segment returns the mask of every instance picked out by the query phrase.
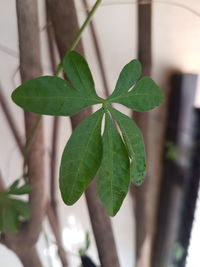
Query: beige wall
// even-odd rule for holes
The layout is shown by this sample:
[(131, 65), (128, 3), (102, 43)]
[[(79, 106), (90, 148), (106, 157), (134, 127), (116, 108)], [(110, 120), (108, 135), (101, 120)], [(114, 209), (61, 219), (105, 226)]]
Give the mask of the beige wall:
[[(153, 58), (154, 64), (153, 75), (158, 83), (164, 88), (166, 88), (166, 75), (173, 69), (178, 69), (185, 72), (200, 72), (200, 18), (188, 11), (180, 7), (162, 3), (160, 3), (165, 1), (156, 1), (153, 6)], [(103, 0), (103, 4), (96, 13), (94, 21), (96, 28), (103, 56), (107, 76), (109, 83), (110, 91), (114, 86), (119, 72), (126, 63), (136, 56), (136, 7), (133, 1), (119, 1)], [(67, 245), (68, 249), (77, 249), (81, 241), (84, 231), (91, 230), (85, 201), (83, 196), (73, 207), (68, 207), (64, 206), (58, 193), (60, 213), (63, 228), (68, 240)], [(133, 232), (134, 222), (132, 219), (132, 209), (130, 197), (128, 197), (118, 215), (112, 220), (122, 267), (133, 267), (134, 257), (134, 237)], [(0, 142), (0, 170), (8, 185), (21, 174), (22, 161), (15, 143), (0, 108), (0, 131), (1, 135)], [(19, 84), (19, 73), (15, 74), (19, 63), (17, 57), (8, 55), (0, 50), (0, 81), (7, 99), (10, 108), (14, 116), (22, 137), (23, 137), (23, 118), (22, 111), (10, 101), (10, 95), (14, 87)], [(8, 47), (18, 53), (17, 26), (14, 0), (0, 0), (0, 44)], [(102, 94), (102, 85), (94, 51), (88, 29), (83, 34), (84, 45), (87, 57), (93, 73), (99, 93)], [(0, 265), (8, 267), (20, 267), (20, 264), (12, 252), (0, 245)], [(64, 146), (66, 142), (66, 134), (70, 134), (70, 125), (68, 119), (62, 118), (62, 122), (60, 134), (59, 155), (61, 155)], [(48, 54), (45, 44), (45, 31), (41, 30), (41, 40), (43, 41), (42, 54), (45, 75), (50, 72)], [(191, 7), (196, 11), (200, 10), (200, 0), (176, 0), (176, 3), (184, 4)], [(46, 154), (48, 159), (50, 134), (48, 130), (52, 122), (51, 117), (45, 117), (46, 137)], [(44, 262), (45, 266), (49, 266), (47, 260), (44, 238), (41, 236), (38, 246)], [(80, 23), (83, 21), (84, 15), (80, 0), (76, 0), (77, 7)], [(40, 23), (42, 29), (46, 22), (42, 16), (43, 0), (39, 0), (41, 14)], [(93, 238), (92, 241), (92, 246), (89, 253), (97, 260), (97, 255)], [(71, 267), (78, 266), (78, 259), (70, 253)], [(50, 253), (55, 263), (55, 267), (60, 266), (54, 257), (55, 253), (54, 245), (50, 247)], [(52, 236), (48, 228), (48, 224), (45, 222), (44, 227), (52, 240)], [(77, 236), (75, 245), (72, 238)]]

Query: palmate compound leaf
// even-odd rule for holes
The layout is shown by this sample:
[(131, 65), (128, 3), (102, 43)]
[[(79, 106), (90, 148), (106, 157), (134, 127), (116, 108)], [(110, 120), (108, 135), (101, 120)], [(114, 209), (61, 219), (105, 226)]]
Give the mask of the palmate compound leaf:
[[(69, 83), (59, 78), (52, 76), (46, 76), (27, 81), (16, 89), (12, 94), (12, 98), (16, 104), (27, 110), (35, 113), (60, 116), (71, 116), (78, 112), (85, 107), (100, 103), (104, 103), (104, 107), (110, 102), (114, 102), (122, 104), (137, 111), (147, 111), (155, 107), (161, 103), (163, 99), (163, 95), (158, 86), (150, 78), (145, 77), (138, 81), (141, 73), (141, 66), (138, 60), (133, 60), (124, 67), (119, 76), (114, 92), (106, 101), (97, 96), (93, 79), (87, 63), (83, 57), (74, 51), (70, 51), (64, 58), (63, 65), (65, 71), (71, 83)], [(102, 151), (101, 128), (101, 122), (104, 111), (103, 108), (85, 120), (77, 127), (66, 145), (62, 158), (60, 170), (60, 188), (63, 199), (66, 204), (71, 205), (78, 199), (91, 181), (98, 169), (101, 162)], [(128, 117), (110, 107), (110, 111), (120, 127), (130, 160), (130, 172), (133, 183), (139, 184), (143, 181), (143, 177), (145, 173), (145, 154), (142, 134), (133, 121)], [(113, 188), (116, 198), (111, 202), (109, 191), (101, 192), (101, 183), (103, 188), (105, 177), (101, 175), (103, 177), (98, 187), (99, 194), (108, 211), (111, 215), (115, 214), (122, 203), (125, 192), (125, 180), (117, 200), (117, 192)], [(104, 151), (109, 149), (105, 148), (105, 143), (113, 139), (120, 140), (119, 144), (123, 144), (114, 127), (111, 123), (104, 137)], [(108, 171), (109, 167), (104, 158), (102, 164), (101, 173)], [(27, 188), (18, 189), (18, 194), (28, 190)], [(124, 151), (121, 155), (125, 163)], [(16, 195), (17, 185), (13, 188)], [(113, 179), (118, 176), (113, 173)], [(0, 219), (0, 229), (3, 223)], [(119, 185), (114, 183), (112, 188)], [(107, 161), (110, 164), (110, 157)], [(112, 152), (109, 150), (108, 154)]]
[(12, 94), (12, 98), (15, 103), (22, 108), (31, 112), (47, 115), (64, 116), (69, 116), (73, 115), (81, 110), (86, 107), (96, 104), (101, 103), (101, 99), (97, 96), (92, 94), (88, 95), (83, 92), (79, 91), (74, 88), (66, 81), (60, 78), (53, 76), (43, 76), (28, 81), (19, 86)]
[(110, 102), (119, 103), (124, 105), (133, 110), (143, 112), (148, 111), (154, 108), (159, 105), (163, 102), (164, 97), (162, 92), (158, 86), (151, 78), (147, 77), (144, 77), (138, 81), (135, 86), (132, 90), (121, 95), (114, 97), (110, 97), (109, 100)]
[(60, 169), (60, 175), (59, 179), (61, 194), (64, 202), (68, 205), (72, 205), (79, 199), (82, 194), (94, 177), (100, 165), (102, 156), (102, 148), (101, 127), (101, 123), (104, 112), (102, 108), (87, 118), (80, 123), (75, 129), (72, 134), (64, 150), (62, 157)]
[(110, 99), (121, 95), (128, 92), (129, 89), (136, 83), (139, 78), (141, 74), (141, 63), (137, 60), (132, 60), (126, 65), (124, 67), (121, 72), (117, 81), (117, 83), (113, 92), (109, 98)]
[(123, 136), (124, 141), (127, 147), (128, 153), (131, 161), (130, 166), (130, 170), (131, 180), (135, 185), (139, 185), (143, 182), (146, 171), (146, 158), (144, 144), (143, 138), (142, 134), (140, 130), (132, 119), (113, 108), (109, 106), (109, 109), (113, 117), (117, 122), (119, 126)]
[(97, 182), (97, 191), (100, 198), (107, 211), (110, 216), (114, 216), (118, 211), (121, 206), (124, 199), (128, 191), (130, 180), (130, 170), (128, 154), (124, 144), (111, 119), (109, 114), (106, 112), (105, 127), (103, 138), (103, 155), (98, 177)]

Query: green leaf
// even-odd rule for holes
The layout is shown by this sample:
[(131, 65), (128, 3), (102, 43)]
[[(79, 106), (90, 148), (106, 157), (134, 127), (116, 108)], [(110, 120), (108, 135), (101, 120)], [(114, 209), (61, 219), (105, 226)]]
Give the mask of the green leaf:
[(0, 231), (7, 230), (12, 231), (10, 232), (15, 232), (19, 230), (21, 220), (22, 221), (26, 221), (31, 218), (30, 217), (30, 210), (29, 206), (27, 202), (22, 200), (13, 198), (8, 195), (2, 195), (0, 198)]
[(80, 197), (88, 185), (92, 180), (98, 169), (100, 165), (102, 154), (101, 126), (103, 114), (103, 109), (100, 109), (92, 115), (87, 118), (80, 123), (73, 132), (64, 150), (62, 157), (60, 169), (60, 176), (59, 178), (61, 194), (64, 202), (69, 205), (71, 205), (77, 201)]
[(3, 221), (4, 229), (5, 229), (12, 232), (17, 232), (19, 230), (20, 224), (18, 218), (18, 214), (14, 206), (13, 206), (11, 202), (10, 205), (6, 207), (3, 208)]
[(57, 77), (51, 76), (44, 76), (42, 77), (36, 78), (28, 81), (24, 83), (15, 90), (12, 94), (12, 98), (15, 103), (24, 109), (36, 113), (49, 115), (62, 116), (69, 116), (73, 115), (81, 110), (86, 107), (96, 104), (101, 103), (101, 99), (94, 95), (89, 96), (80, 92), (72, 87), (68, 82), (64, 80)]
[(9, 189), (8, 194), (17, 195), (29, 194), (31, 191), (31, 186), (27, 184), (24, 185), (20, 187), (14, 187), (16, 188), (10, 187), (10, 191)]
[(146, 160), (144, 144), (143, 138), (142, 134), (140, 130), (132, 119), (113, 108), (109, 107), (109, 109), (111, 113), (117, 122), (119, 126), (123, 136), (123, 138), (127, 147), (128, 153), (131, 160), (130, 170), (131, 178), (132, 181), (135, 185), (139, 185), (143, 182), (146, 171)]
[(78, 53), (74, 51), (70, 51), (65, 55), (63, 63), (64, 71), (65, 71), (73, 86), (84, 94), (96, 96), (95, 86), (91, 72), (87, 63), (85, 59)]
[(85, 237), (85, 242), (83, 247), (79, 249), (79, 255), (82, 256), (86, 255), (87, 251), (89, 248), (91, 243), (90, 238), (89, 232), (86, 232)]
[(23, 218), (23, 220), (29, 220), (30, 218), (30, 209), (28, 203), (25, 201), (17, 199), (12, 199), (12, 204), (16, 211), (17, 211), (18, 215), (19, 218), (19, 216)]
[(126, 148), (109, 115), (106, 113), (105, 129), (103, 139), (103, 156), (101, 166), (99, 172), (99, 176), (97, 182), (97, 191), (99, 196), (109, 215), (114, 216), (118, 211), (121, 206), (124, 199), (128, 191), (130, 180), (130, 173), (129, 160)]
[(143, 112), (148, 111), (154, 108), (162, 103), (164, 98), (162, 92), (158, 86), (151, 78), (147, 77), (143, 77), (135, 86), (131, 91), (125, 94), (115, 97), (109, 98), (110, 101), (113, 102), (122, 104), (136, 111), (138, 111)]
[(139, 61), (137, 60), (132, 60), (123, 68), (119, 76), (115, 89), (109, 99), (115, 97), (116, 97), (128, 92), (129, 89), (136, 83), (139, 78), (141, 74), (141, 65)]
[(9, 191), (15, 190), (18, 186), (20, 182), (20, 179), (15, 180), (11, 185), (10, 184)]

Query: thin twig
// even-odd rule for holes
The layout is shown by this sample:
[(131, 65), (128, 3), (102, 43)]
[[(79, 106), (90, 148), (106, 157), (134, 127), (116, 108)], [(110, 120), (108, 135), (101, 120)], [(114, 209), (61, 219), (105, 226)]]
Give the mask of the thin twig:
[(54, 209), (53, 211), (52, 207), (50, 203), (49, 204), (47, 207), (47, 214), (48, 220), (55, 238), (57, 247), (58, 249), (58, 255), (62, 263), (62, 265), (63, 267), (67, 267), (68, 265), (67, 259), (66, 257), (66, 253), (63, 247), (61, 233), (59, 228), (58, 225), (59, 224), (56, 215), (55, 217)]
[(46, 24), (47, 26), (45, 28), (47, 32), (48, 43), (50, 59), (51, 63), (52, 73), (55, 73), (56, 71), (57, 61), (56, 63), (55, 47), (55, 43), (54, 38), (55, 40), (53, 29), (48, 6), (47, 0), (46, 1)]
[(1, 51), (12, 57), (18, 58), (19, 57), (18, 52), (17, 52), (14, 50), (0, 43), (0, 51)]
[[(165, 4), (179, 7), (184, 9), (194, 14), (195, 16), (200, 17), (200, 12), (199, 12), (192, 8), (187, 6), (187, 5), (182, 4), (177, 2), (166, 1), (162, 0), (163, 1), (155, 0), (153, 2), (152, 0), (152, 4), (156, 4), (157, 3), (161, 4)], [(109, 3), (102, 3), (101, 7), (103, 8), (103, 7), (115, 5), (129, 5), (133, 4), (137, 5), (138, 4), (137, 1), (124, 1), (126, 0), (118, 1), (120, 0)], [(151, 1), (149, 0), (144, 0), (138, 5), (145, 5), (150, 3)]]
[[(103, 63), (102, 57), (99, 45), (97, 38), (95, 27), (93, 21), (91, 21), (89, 25), (91, 32), (92, 39), (94, 44), (95, 52), (96, 52), (97, 60), (101, 74), (102, 79), (105, 92), (105, 94), (108, 98), (109, 94), (109, 90), (106, 75), (104, 68)], [(85, 9), (86, 14), (88, 15), (88, 7), (87, 0), (83, 0), (83, 4)]]
[[(55, 116), (53, 119), (52, 135), (51, 144), (51, 148), (50, 169), (50, 202), (56, 217), (58, 218), (57, 210), (56, 205), (56, 179), (55, 175), (57, 155), (56, 151), (57, 145), (59, 122), (59, 117)], [(55, 40), (54, 32), (53, 30), (52, 23), (47, 0), (46, 1), (46, 20), (47, 28), (46, 26), (48, 42), (50, 58), (52, 70), (52, 74), (56, 72), (57, 62), (56, 64), (55, 45), (56, 47)]]
[(51, 204), (54, 211), (57, 217), (57, 209), (56, 192), (56, 176), (55, 174), (56, 170), (57, 152), (58, 133), (59, 125), (59, 117), (54, 117), (53, 120), (53, 124), (52, 141), (52, 147), (50, 165), (51, 172), (50, 177), (50, 190)]
[(1, 106), (6, 118), (8, 123), (10, 127), (16, 142), (18, 146), (21, 151), (23, 150), (23, 145), (21, 140), (20, 135), (17, 128), (12, 115), (11, 114), (10, 110), (9, 110), (7, 102), (6, 104), (6, 99), (3, 93), (2, 88), (0, 83), (0, 102)]
[(53, 267), (53, 264), (51, 256), (49, 253), (49, 251), (50, 243), (48, 235), (45, 229), (43, 227), (43, 232), (44, 238), (46, 245), (47, 254), (48, 262), (49, 267)]

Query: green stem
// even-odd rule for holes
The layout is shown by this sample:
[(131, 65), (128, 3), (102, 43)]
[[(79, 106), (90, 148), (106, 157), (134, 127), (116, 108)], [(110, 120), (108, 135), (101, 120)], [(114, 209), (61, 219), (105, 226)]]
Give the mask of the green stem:
[[(69, 50), (67, 51), (73, 50), (75, 49), (78, 43), (79, 42), (83, 32), (87, 26), (90, 22), (93, 16), (100, 4), (101, 4), (102, 0), (97, 0), (91, 10), (88, 14), (88, 15), (85, 21), (77, 33), (74, 39), (74, 40), (69, 48)], [(55, 73), (55, 76), (58, 76), (59, 75), (63, 68), (62, 61), (61, 61), (58, 66)]]
[(100, 4), (101, 4), (102, 0), (97, 0), (96, 2), (89, 13), (88, 14), (88, 15), (85, 21), (77, 33), (74, 40), (71, 45), (69, 49), (69, 51), (72, 50), (74, 50), (78, 43), (80, 39), (83, 32), (87, 26), (90, 22), (93, 16)]

